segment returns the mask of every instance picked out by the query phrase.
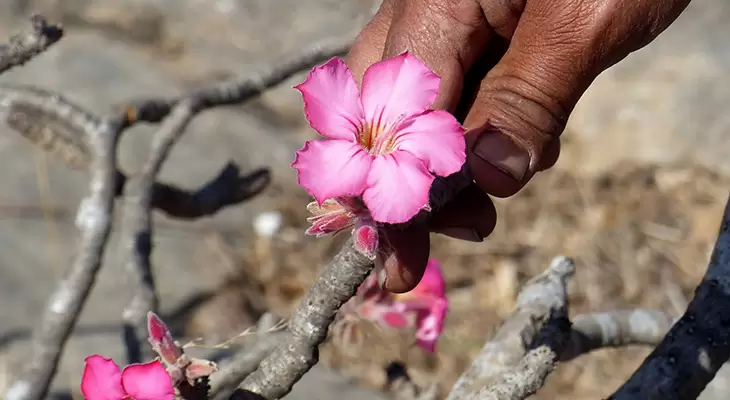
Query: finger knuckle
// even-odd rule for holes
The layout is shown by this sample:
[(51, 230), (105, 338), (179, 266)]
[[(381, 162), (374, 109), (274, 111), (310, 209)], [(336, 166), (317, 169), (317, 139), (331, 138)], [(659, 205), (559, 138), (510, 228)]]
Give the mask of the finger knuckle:
[(520, 141), (533, 152), (539, 153), (544, 145), (561, 134), (566, 124), (568, 113), (567, 109), (554, 97), (529, 80), (517, 75), (504, 75), (491, 80), (487, 98), (491, 107), (490, 125), (505, 132), (511, 132), (521, 137), (513, 139)]

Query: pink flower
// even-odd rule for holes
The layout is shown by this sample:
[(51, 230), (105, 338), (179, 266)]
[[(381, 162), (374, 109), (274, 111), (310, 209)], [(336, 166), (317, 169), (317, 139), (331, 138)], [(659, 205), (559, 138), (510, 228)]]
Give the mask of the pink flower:
[(167, 372), (160, 362), (156, 361), (144, 364), (133, 364), (126, 367), (121, 371), (114, 361), (98, 355), (93, 355), (86, 358), (81, 387), (82, 393), (87, 400), (174, 400), (174, 390)]
[[(368, 320), (374, 321), (387, 328), (416, 328), (416, 344), (427, 351), (434, 352), (436, 343), (443, 330), (444, 322), (448, 308), (448, 301), (445, 296), (445, 283), (438, 260), (431, 259), (428, 263), (424, 276), (417, 286), (412, 291), (401, 294), (393, 294), (382, 290), (378, 285), (375, 274), (370, 275), (359, 288), (357, 294), (343, 309), (345, 313), (352, 313)], [(355, 319), (347, 319), (345, 321), (352, 321)]]
[(326, 199), (345, 197), (361, 197), (375, 222), (388, 223), (403, 223), (408, 221), (422, 209), (428, 207), (428, 194), (435, 175), (447, 176), (459, 171), (465, 161), (465, 144), (462, 127), (454, 117), (446, 111), (429, 109), (437, 97), (440, 80), (423, 62), (406, 52), (396, 57), (375, 63), (364, 74), (361, 91), (348, 68), (341, 59), (335, 58), (311, 71), (306, 80), (295, 87), (303, 96), (305, 114), (311, 126), (328, 140), (310, 141), (299, 151), (292, 166), (297, 170), (298, 182), (322, 205)]
[(396, 304), (394, 308), (407, 312), (412, 311), (416, 312), (417, 335), (417, 344), (427, 349), (434, 350), (436, 341), (442, 332), (445, 318), (448, 310), (448, 302), (445, 296), (445, 283), (438, 260), (430, 259), (423, 277), (417, 286), (411, 291), (401, 294), (393, 294)]

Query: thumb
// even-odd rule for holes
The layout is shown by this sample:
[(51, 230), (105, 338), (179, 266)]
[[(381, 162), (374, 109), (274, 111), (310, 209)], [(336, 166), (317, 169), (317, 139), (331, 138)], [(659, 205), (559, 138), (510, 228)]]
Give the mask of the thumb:
[(600, 71), (600, 57), (593, 52), (598, 40), (589, 22), (582, 24), (577, 16), (586, 15), (586, 10), (571, 9), (571, 7), (532, 10), (528, 2), (504, 56), (486, 75), (482, 81), (464, 122), (467, 131), (468, 163), (477, 184), (487, 193), (500, 197), (513, 196), (536, 172), (550, 167), (556, 162), (559, 151), (559, 136), (563, 132), (569, 115), (578, 100)]

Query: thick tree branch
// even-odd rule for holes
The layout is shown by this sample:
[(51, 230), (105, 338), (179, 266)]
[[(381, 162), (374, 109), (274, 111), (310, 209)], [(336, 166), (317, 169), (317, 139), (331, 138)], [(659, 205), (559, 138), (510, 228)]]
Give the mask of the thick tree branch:
[(251, 392), (269, 400), (278, 399), (289, 393), (296, 382), (318, 362), (318, 346), (326, 339), (328, 329), (340, 307), (352, 297), (373, 268), (373, 262), (356, 250), (350, 238), (330, 263), (326, 266), (294, 312), (289, 324), (289, 335), (284, 343), (276, 348), (273, 353), (263, 360), (256, 371), (249, 375), (240, 387), (245, 391)]
[(91, 169), (90, 195), (80, 204), (76, 222), (81, 234), (80, 242), (75, 260), (55, 291), (51, 296), (40, 326), (34, 335), (28, 371), (12, 385), (7, 394), (7, 400), (39, 400), (44, 399), (52, 381), (65, 344), (71, 333), (86, 300), (91, 290), (100, 267), (104, 251), (111, 228), (116, 174), (116, 145), (121, 130), (119, 121), (104, 120), (99, 123), (88, 121), (82, 125), (89, 139), (89, 146), (93, 153)]
[(546, 376), (553, 368), (564, 348), (569, 333), (568, 302), (566, 287), (567, 281), (574, 271), (573, 261), (564, 257), (556, 257), (546, 271), (529, 281), (523, 288), (518, 296), (516, 309), (500, 328), (492, 340), (486, 344), (470, 366), (458, 380), (448, 397), (449, 400), (464, 399), (522, 399), (541, 387)]
[(35, 15), (30, 18), (31, 26), (31, 30), (13, 35), (9, 40), (7, 44), (0, 44), (0, 75), (13, 67), (22, 65), (48, 49), (52, 45), (59, 41), (63, 35), (63, 29), (58, 25), (50, 25), (43, 16)]
[(569, 342), (561, 356), (560, 361), (568, 361), (597, 349), (609, 347), (618, 347), (630, 345), (641, 345), (656, 346), (665, 336), (677, 319), (663, 312), (643, 309), (634, 309), (579, 315), (573, 319)]
[(707, 271), (685, 313), (671, 329), (664, 339), (632, 376), (611, 398), (617, 400), (642, 399), (695, 399), (713, 378), (722, 365), (730, 358), (730, 199), (726, 206), (718, 236)]

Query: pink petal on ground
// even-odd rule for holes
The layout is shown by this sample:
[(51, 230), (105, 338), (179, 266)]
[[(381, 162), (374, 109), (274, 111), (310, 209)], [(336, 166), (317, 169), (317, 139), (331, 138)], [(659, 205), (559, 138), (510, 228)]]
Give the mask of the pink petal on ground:
[(169, 374), (158, 360), (144, 364), (135, 364), (127, 366), (122, 373), (122, 384), (127, 393), (132, 396), (136, 400), (174, 400), (174, 391)]
[(445, 318), (448, 308), (448, 304), (445, 298), (436, 299), (428, 313), (419, 312), (419, 318), (417, 322), (418, 327), (416, 337), (417, 344), (427, 351), (433, 352), (435, 349), (435, 345), (443, 330)]
[(438, 94), (440, 79), (428, 66), (416, 57), (406, 52), (398, 56), (378, 62), (369, 67), (364, 74), (362, 85), (362, 103), (366, 120), (372, 124), (384, 127), (393, 123), (403, 116), (409, 116), (421, 113), (429, 108), (434, 102)]
[(304, 82), (294, 87), (301, 92), (304, 103), (304, 112), (312, 128), (327, 138), (356, 141), (357, 134), (364, 121), (364, 115), (360, 99), (360, 94), (357, 84), (348, 68), (342, 60), (335, 57), (323, 65), (315, 67), (309, 74)]
[(81, 389), (83, 396), (88, 400), (117, 400), (124, 399), (126, 395), (122, 385), (122, 373), (119, 368), (112, 359), (108, 359), (98, 355), (93, 355), (85, 358), (85, 366), (82, 378)]
[(408, 152), (398, 150), (393, 153), (377, 156), (373, 161), (367, 180), (367, 187), (363, 193), (363, 199), (375, 221), (385, 223), (403, 223), (408, 221), (417, 214), (422, 207), (427, 204), (429, 191), (434, 178), (427, 169), (424, 163)]
[(303, 148), (297, 151), (295, 160), (291, 166), (297, 170), (298, 183), (312, 195), (319, 204), (330, 198), (344, 196), (360, 196), (366, 187), (367, 177), (373, 160), (372, 156), (355, 143), (342, 140), (318, 140), (306, 142)]
[(429, 170), (440, 176), (447, 176), (459, 171), (466, 160), (464, 130), (453, 115), (445, 111), (439, 110), (429, 110), (421, 114), (412, 117), (400, 124), (395, 135), (395, 148), (401, 150), (408, 151), (424, 162)]
[(445, 280), (438, 260), (431, 258), (428, 262), (423, 277), (416, 287), (408, 293), (430, 295), (438, 298), (442, 298), (445, 296), (446, 286)]
[(388, 327), (397, 328), (405, 328), (409, 326), (411, 322), (407, 316), (401, 313), (391, 311), (387, 311), (380, 314), (379, 319), (381, 323)]

